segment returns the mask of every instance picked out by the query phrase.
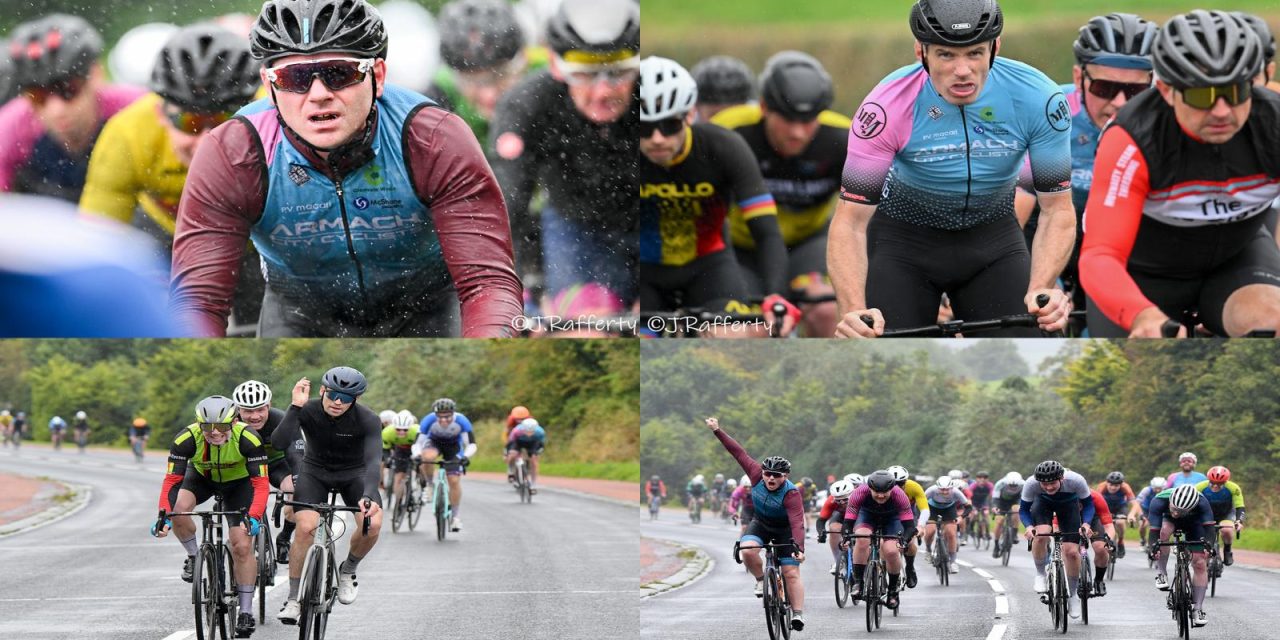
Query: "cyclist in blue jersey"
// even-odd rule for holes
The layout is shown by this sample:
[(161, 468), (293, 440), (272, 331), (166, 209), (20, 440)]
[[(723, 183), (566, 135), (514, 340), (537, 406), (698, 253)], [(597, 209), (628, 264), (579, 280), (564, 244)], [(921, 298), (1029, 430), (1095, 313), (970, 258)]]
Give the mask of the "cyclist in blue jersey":
[[(851, 127), (841, 195), (830, 227), (827, 254), (829, 272), (837, 294), (841, 317), (835, 334), (840, 337), (876, 337), (886, 326), (905, 327), (934, 324), (942, 294), (947, 294), (957, 317), (973, 321), (1026, 312), (1037, 314), (1041, 330), (1056, 331), (1065, 326), (1070, 304), (1054, 283), (1070, 253), (1074, 239), (1075, 217), (1070, 198), (1070, 109), (1061, 91), (1041, 72), (1021, 62), (997, 57), (1004, 20), (996, 0), (918, 0), (911, 10), (910, 24), (920, 62), (892, 72), (864, 99)], [(1025, 154), (1030, 154), (1032, 179), (1042, 205), (1041, 226), (1030, 256), (1013, 213), (1015, 183)], [(1036, 335), (1033, 329), (1006, 329), (1007, 335)], [(1050, 297), (1042, 308), (1035, 301), (1041, 293)], [(874, 318), (870, 327), (861, 320), (862, 314)]]
[(1197, 456), (1193, 453), (1188, 451), (1179, 455), (1179, 464), (1180, 470), (1172, 473), (1166, 478), (1168, 488), (1175, 488), (1184, 484), (1197, 484), (1208, 479), (1204, 473), (1195, 470), (1198, 460)]
[(456, 411), (456, 403), (450, 398), (440, 398), (433, 403), (433, 412), (424, 417), (420, 424), (420, 436), (413, 449), (413, 454), (422, 456), (421, 477), (425, 479), (435, 478), (435, 471), (429, 463), (440, 460), (445, 469), (449, 488), (449, 501), (453, 514), (449, 530), (459, 532), (463, 525), (458, 517), (462, 492), (461, 487), (462, 461), (473, 456), (476, 450), (475, 438), (471, 423), (466, 416)]

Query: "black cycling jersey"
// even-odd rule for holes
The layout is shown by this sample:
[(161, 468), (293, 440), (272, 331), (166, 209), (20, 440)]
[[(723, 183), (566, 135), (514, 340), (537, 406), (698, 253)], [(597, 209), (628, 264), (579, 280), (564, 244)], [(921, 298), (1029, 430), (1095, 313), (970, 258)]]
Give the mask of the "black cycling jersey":
[(358, 403), (337, 418), (333, 418), (324, 412), (321, 399), (312, 399), (301, 408), (291, 405), (271, 436), (271, 443), (276, 449), (284, 451), (300, 437), (306, 441), (303, 461), (331, 472), (354, 470), (363, 470), (364, 482), (363, 496), (371, 498), (378, 496), (382, 446), (381, 423), (376, 413)]
[(86, 420), (77, 420), (72, 426), (75, 431), (81, 432), (86, 431), (90, 429), (90, 427)]
[(273, 463), (286, 457), (285, 450), (282, 450), (271, 443), (272, 435), (285, 416), (285, 412), (273, 407), (269, 409), (268, 417), (262, 428), (256, 431), (264, 446), (269, 462)]

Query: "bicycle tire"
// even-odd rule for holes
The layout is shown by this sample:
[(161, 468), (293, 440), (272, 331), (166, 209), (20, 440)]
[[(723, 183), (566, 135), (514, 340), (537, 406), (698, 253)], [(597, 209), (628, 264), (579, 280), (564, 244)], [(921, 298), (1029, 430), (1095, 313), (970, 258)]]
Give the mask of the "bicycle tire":
[(777, 585), (774, 574), (775, 570), (773, 567), (767, 567), (764, 576), (763, 606), (765, 611), (767, 629), (771, 640), (783, 640), (781, 633), (780, 617), (775, 602), (779, 597), (776, 591)]
[(1106, 580), (1109, 582), (1114, 581), (1114, 576), (1117, 563), (1117, 558), (1114, 552), (1113, 552), (1109, 559), (1106, 576)]
[(834, 579), (834, 587), (836, 603), (839, 608), (844, 608), (848, 602), (850, 588), (850, 584), (847, 577), (850, 570), (847, 563), (848, 552), (842, 549), (837, 561), (837, 570)]
[[(433, 500), (437, 531), (437, 537), (438, 541), (443, 541), (446, 539), (448, 524), (446, 510), (445, 500), (442, 495), (434, 495)], [(443, 494), (443, 488), (438, 486), (441, 482), (437, 481), (434, 487), (435, 494)]]
[(1209, 593), (1210, 597), (1216, 597), (1216, 585), (1217, 579), (1222, 570), (1222, 565), (1216, 550), (1215, 553), (1210, 557), (1208, 565)]
[(1190, 581), (1189, 569), (1186, 565), (1188, 561), (1179, 563), (1176, 579), (1176, 587), (1179, 591), (1179, 626), (1183, 640), (1189, 640), (1190, 636), (1192, 603), (1192, 591)]
[(875, 622), (876, 614), (876, 606), (881, 595), (878, 590), (878, 570), (873, 557), (866, 567), (864, 575), (864, 592), (863, 597), (865, 605), (865, 620), (867, 632), (871, 632), (879, 625)]
[(268, 588), (274, 585), (277, 567), (273, 538), (268, 519), (263, 519), (255, 548), (258, 554), (257, 598), (258, 624), (266, 624), (266, 593)]
[(774, 603), (777, 610), (780, 623), (781, 633), (783, 640), (790, 640), (792, 630), (791, 626), (792, 620), (792, 610), (789, 598), (789, 593), (785, 578), (780, 566), (776, 571), (776, 578), (778, 581), (778, 592), (782, 596)]
[(317, 629), (317, 624), (323, 614), (323, 589), (324, 553), (319, 547), (313, 547), (308, 550), (304, 563), (298, 600), (300, 607), (298, 622), (299, 632), (299, 640), (317, 640), (323, 637), (323, 631)]
[(220, 621), (221, 631), (220, 635), (223, 640), (234, 640), (236, 635), (235, 631), (239, 608), (239, 598), (238, 587), (235, 581), (233, 568), (234, 562), (229, 546), (222, 546), (223, 554), (222, 565), (220, 572), (220, 578), (223, 584), (223, 588), (221, 592), (222, 608), (222, 617)]
[(216, 615), (216, 599), (211, 588), (210, 581), (216, 574), (216, 560), (211, 547), (202, 545), (193, 566), (192, 599), (198, 640), (213, 640), (216, 633), (217, 620)]
[[(1003, 547), (1001, 552), (1002, 562), (1002, 566), (1008, 566), (1011, 554), (1011, 550), (1015, 542), (1015, 538), (1016, 534), (1015, 530), (1006, 523), (1005, 526), (1005, 535)], [(1007, 522), (1007, 520), (1011, 515), (1005, 517)]]
[(1061, 625), (1060, 629), (1063, 634), (1067, 632), (1069, 621), (1069, 607), (1068, 602), (1070, 595), (1068, 591), (1069, 587), (1065, 572), (1065, 566), (1060, 558), (1054, 565), (1055, 572), (1057, 576), (1057, 587), (1055, 600)]
[(1079, 594), (1081, 614), (1081, 623), (1087, 625), (1088, 623), (1088, 602), (1092, 593), (1092, 584), (1094, 568), (1090, 560), (1081, 558), (1081, 572), (1079, 578)]
[(389, 504), (393, 505), (392, 522), (392, 529), (393, 533), (398, 533), (405, 520), (406, 512), (406, 505), (404, 499), (405, 490), (399, 494), (395, 494), (393, 485)]
[(413, 484), (415, 480), (411, 477), (406, 478), (406, 485), (409, 496), (410, 504), (410, 510), (408, 514), (409, 531), (414, 531), (423, 511), (423, 506), (421, 496), (421, 488), (415, 489)]

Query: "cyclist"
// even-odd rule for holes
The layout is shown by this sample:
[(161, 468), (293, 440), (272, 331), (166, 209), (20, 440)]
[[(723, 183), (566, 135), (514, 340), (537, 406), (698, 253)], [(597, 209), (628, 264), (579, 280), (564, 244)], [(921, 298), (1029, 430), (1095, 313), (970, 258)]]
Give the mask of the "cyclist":
[(75, 433), (75, 439), (80, 454), (83, 454), (88, 442), (89, 435), (91, 431), (90, 425), (87, 421), (87, 414), (83, 411), (77, 411), (74, 417), (72, 427)]
[(719, 513), (721, 503), (725, 495), (725, 479), (723, 474), (717, 473), (713, 478), (711, 485), (709, 489), (710, 508), (713, 513)]
[(1095, 508), (1088, 484), (1080, 474), (1066, 469), (1056, 460), (1046, 460), (1037, 465), (1034, 472), (1035, 482), (1025, 483), (1020, 501), (1019, 517), (1026, 530), (1025, 537), (1033, 542), (1032, 552), (1036, 571), (1034, 590), (1039, 593), (1047, 592), (1046, 568), (1049, 563), (1048, 538), (1034, 535), (1051, 533), (1055, 516), (1059, 531), (1063, 534), (1061, 550), (1068, 581), (1068, 611), (1071, 618), (1080, 617), (1078, 592), (1081, 556), (1079, 546), (1082, 535), (1092, 537), (1091, 523), (1094, 517)]
[(1123, 473), (1117, 470), (1109, 473), (1104, 482), (1098, 484), (1095, 489), (1102, 495), (1107, 505), (1107, 509), (1114, 521), (1116, 548), (1117, 559), (1125, 557), (1124, 537), (1126, 520), (1130, 526), (1134, 526), (1140, 513), (1141, 507)]
[(261, 256), (267, 282), (258, 329), (260, 336), (387, 336), (456, 335), (459, 300), (463, 337), (511, 336), (511, 321), (520, 311), (520, 286), (512, 268), (510, 240), (500, 191), (466, 123), (423, 96), (385, 82), (387, 39), (381, 16), (364, 0), (271, 0), (265, 3), (250, 36), (250, 53), (267, 65), (259, 74), (270, 95), (241, 109), (231, 122), (212, 131), (193, 157), (174, 238), (171, 307), (199, 315), (204, 333), (222, 336), (246, 238), (250, 237)]
[(533, 418), (526, 418), (511, 431), (510, 438), (506, 443), (506, 460), (509, 468), (513, 465), (516, 458), (523, 452), (527, 453), (530, 461), (529, 476), (530, 494), (536, 493), (536, 485), (539, 467), (539, 459), (545, 447), (546, 437), (545, 429)]
[[(502, 439), (503, 443), (510, 441), (510, 434), (512, 429), (526, 419), (532, 417), (530, 412), (527, 407), (518, 405), (512, 408), (508, 415), (504, 424)], [(508, 482), (514, 482), (514, 470), (510, 464), (508, 464)]]
[[(1011, 471), (994, 484), (992, 493), (996, 514), (994, 527), (996, 532), (1000, 532), (1007, 516), (1019, 512), (1021, 494), (1023, 490), (1024, 480), (1020, 473)], [(993, 545), (992, 557), (999, 557), (1002, 553), (1001, 538), (997, 535), (997, 544)], [(1012, 525), (1016, 536), (1018, 524), (1017, 520), (1013, 520)]]
[[(879, 470), (867, 476), (864, 484), (851, 494), (844, 518), (853, 528), (853, 533), (865, 535), (877, 531), (885, 535), (897, 535), (904, 539), (914, 538), (916, 531), (916, 524), (910, 498), (895, 481), (895, 474), (886, 470)], [(901, 564), (898, 541), (884, 539), (881, 543), (881, 553), (889, 573), (889, 593), (885, 604), (892, 609), (897, 609)], [(853, 565), (854, 584), (850, 592), (851, 596), (860, 596), (864, 590), (863, 577), (870, 551), (869, 539), (857, 539), (854, 550)]]
[[(629, 0), (562, 0), (544, 32), (552, 53), (550, 69), (527, 77), (501, 98), (490, 123), (489, 144), (495, 156), (493, 166), (507, 204), (516, 241), (521, 274), (545, 271), (545, 289), (550, 299), (576, 284), (599, 283), (626, 304), (636, 296), (635, 254), (638, 214), (635, 192), (627, 186), (636, 184), (640, 159), (636, 151), (637, 101), (640, 33), (639, 4)], [(546, 191), (546, 203), (537, 220), (528, 209), (536, 186)]]
[(739, 480), (737, 487), (730, 498), (730, 510), (735, 516), (740, 528), (740, 535), (745, 535), (747, 528), (754, 516), (754, 508), (752, 500), (752, 488), (749, 477), (745, 475)]
[(1214, 466), (1207, 473), (1208, 479), (1195, 485), (1196, 489), (1202, 493), (1208, 500), (1222, 540), (1223, 548), (1223, 564), (1230, 567), (1233, 563), (1232, 545), (1236, 532), (1244, 527), (1245, 508), (1242, 490), (1237, 483), (1230, 481), (1231, 475), (1229, 469), (1223, 466)]
[(658, 474), (654, 474), (645, 485), (646, 500), (650, 506), (651, 511), (656, 511), (658, 507), (655, 502), (659, 504), (666, 499), (666, 489), (665, 485)]
[[(6, 409), (0, 411), (0, 433), (3, 437), (5, 448), (9, 446), (10, 440), (13, 440), (13, 418), (10, 411)], [(4, 57), (0, 55), (0, 60)]]
[[(246, 380), (235, 387), (231, 396), (235, 406), (238, 421), (244, 423), (253, 430), (262, 442), (267, 460), (269, 485), (286, 492), (292, 492), (294, 488), (294, 476), (296, 461), (289, 457), (295, 449), (296, 442), (282, 449), (272, 445), (273, 435), (285, 417), (285, 412), (271, 406), (273, 396), (269, 386), (257, 380)], [(289, 564), (291, 539), (296, 523), (293, 507), (285, 506), (283, 510), (285, 520), (275, 540), (276, 555), (278, 564)]]
[(990, 475), (988, 471), (979, 471), (976, 475), (976, 479), (968, 484), (964, 490), (966, 497), (970, 499), (972, 506), (972, 516), (970, 520), (975, 536), (981, 535), (983, 531), (990, 537), (990, 532), (977, 526), (979, 522), (985, 523), (989, 521), (990, 515), (990, 507), (989, 503), (994, 487), (989, 479)]
[(27, 429), (28, 421), (25, 412), (19, 411), (13, 416), (12, 429), (13, 442), (15, 449), (19, 448), (24, 435)]
[(413, 446), (417, 440), (417, 431), (418, 419), (409, 410), (402, 410), (396, 414), (393, 424), (386, 426), (381, 433), (382, 443), (387, 465), (392, 469), (393, 475), (391, 492), (396, 496), (402, 495), (405, 490), (405, 477), (413, 463)]
[(697, 100), (695, 104), (696, 121), (710, 122), (716, 114), (731, 107), (745, 104), (757, 98), (756, 79), (753, 73), (746, 63), (734, 57), (726, 55), (715, 55), (703, 59), (689, 69), (697, 87)]
[[(817, 539), (819, 544), (825, 543), (828, 534), (838, 534), (842, 531), (845, 510), (850, 496), (856, 488), (855, 484), (843, 479), (832, 484), (821, 508), (816, 525)], [(833, 535), (829, 544), (833, 557), (833, 565), (829, 573), (836, 576), (841, 552), (839, 535)]]
[[(1117, 535), (1113, 516), (1102, 490), (1094, 489), (1090, 491), (1094, 507), (1094, 516), (1090, 523), (1092, 534), (1089, 538), (1093, 552), (1092, 559), (1094, 564), (1092, 592), (1092, 596), (1102, 597), (1106, 595), (1105, 577), (1110, 558), (1110, 552), (1107, 544), (1109, 540), (1117, 540)], [(1088, 561), (1083, 557), (1081, 562)]]
[[(1094, 158), (1101, 130), (1127, 101), (1152, 86), (1151, 46), (1157, 31), (1156, 24), (1129, 13), (1113, 13), (1091, 18), (1080, 30), (1073, 47), (1077, 64), (1072, 67), (1072, 83), (1062, 87), (1071, 110), (1071, 184), (1072, 200), (1077, 218), (1076, 241), (1060, 280), (1069, 284), (1074, 308), (1084, 309), (1086, 305), (1084, 290), (1079, 284), (1078, 259), (1083, 232), (1082, 218), (1093, 177)], [(1020, 189), (1016, 195), (1015, 206), (1019, 220), (1024, 221), (1024, 234), (1030, 247), (1039, 222), (1034, 195)]]
[[(896, 486), (902, 489), (910, 501), (913, 514), (916, 519), (915, 529), (917, 533), (930, 519), (930, 508), (923, 488), (917, 480), (911, 479), (907, 469), (900, 465), (892, 465), (887, 470), (893, 475)], [(917, 534), (913, 536), (903, 536), (907, 543), (905, 550), (906, 564), (906, 588), (915, 588), (918, 581), (914, 566), (915, 559), (918, 551)]]
[[(338, 601), (350, 605), (358, 595), (357, 567), (378, 541), (382, 517), (381, 495), (378, 489), (380, 465), (381, 435), (378, 416), (357, 401), (369, 386), (365, 376), (353, 367), (338, 366), (328, 370), (322, 377), (319, 398), (310, 399), (311, 381), (304, 376), (293, 387), (290, 407), (271, 437), (272, 446), (285, 452), (300, 438), (305, 441), (305, 449), (295, 473), (294, 502), (325, 503), (331, 490), (340, 492), (344, 505), (361, 508), (356, 523), (371, 519), (367, 535), (357, 525), (351, 537), (349, 555), (339, 566)], [(295, 506), (295, 540), (290, 550), (289, 575), (289, 594), (277, 618), (285, 624), (296, 624), (300, 611), (298, 595), (304, 557), (312, 543), (319, 516), (312, 508)]]
[(128, 436), (131, 448), (134, 450), (136, 459), (141, 462), (143, 456), (141, 452), (145, 450), (150, 433), (150, 427), (146, 419), (141, 417), (138, 417), (133, 420), (128, 430)]
[(1166, 479), (1167, 488), (1175, 488), (1184, 484), (1190, 484), (1195, 485), (1208, 479), (1206, 475), (1198, 471), (1194, 470), (1198, 462), (1197, 456), (1190, 451), (1181, 453), (1178, 460), (1180, 471), (1173, 472)]
[(753, 516), (740, 540), (743, 561), (748, 571), (756, 579), (755, 596), (763, 597), (763, 564), (760, 554), (760, 546), (769, 543), (783, 545), (777, 552), (793, 611), (792, 626), (793, 630), (803, 630), (804, 587), (799, 574), (799, 566), (804, 560), (804, 505), (798, 487), (788, 479), (791, 469), (790, 462), (780, 456), (771, 456), (759, 461), (751, 458), (739, 444), (720, 428), (717, 417), (709, 417), (704, 422), (743, 469), (748, 479), (743, 485), (750, 485), (750, 501), (753, 507)]
[(240, 608), (235, 630), (236, 637), (248, 637), (256, 628), (252, 608), (257, 569), (249, 536), (258, 535), (259, 526), (264, 516), (269, 489), (266, 468), (267, 455), (257, 434), (243, 423), (236, 421), (235, 405), (231, 399), (221, 396), (210, 396), (200, 401), (195, 408), (196, 422), (182, 429), (175, 438), (169, 452), (168, 467), (160, 493), (158, 518), (152, 529), (152, 535), (161, 538), (166, 537), (171, 526), (187, 554), (181, 576), (185, 582), (192, 582), (198, 545), (195, 525), (190, 516), (174, 516), (170, 519), (168, 513), (190, 511), (216, 494), (223, 496), (225, 510), (247, 512), (247, 521), (239, 515), (227, 516), (235, 582)]
[(707, 489), (703, 475), (697, 474), (686, 484), (685, 491), (685, 500), (691, 515), (695, 510), (700, 511)]
[(1163, 477), (1157, 476), (1152, 478), (1148, 486), (1139, 493), (1135, 501), (1139, 502), (1141, 522), (1138, 529), (1142, 546), (1154, 555), (1154, 548), (1150, 546), (1156, 539), (1159, 530), (1149, 530), (1147, 515), (1151, 502), (1155, 496), (1167, 487), (1167, 480)]
[(739, 481), (735, 478), (728, 478), (725, 482), (724, 492), (721, 498), (721, 509), (720, 514), (726, 518), (730, 515), (736, 512), (734, 508), (730, 506), (732, 497), (736, 493)]
[[(868, 95), (853, 120), (841, 195), (829, 231), (828, 266), (843, 315), (836, 331), (839, 337), (875, 337), (887, 326), (921, 326), (935, 323), (942, 294), (946, 293), (958, 318), (978, 320), (1025, 312), (1037, 314), (1040, 328), (1053, 332), (1065, 326), (1070, 303), (1054, 283), (1070, 255), (1075, 225), (1070, 199), (1070, 110), (1062, 93), (1043, 73), (1018, 61), (997, 57), (1004, 20), (996, 0), (918, 0), (912, 8), (910, 21), (918, 63), (891, 73)], [(1042, 206), (1041, 223), (1030, 256), (1013, 213), (1014, 186), (1025, 154), (1030, 153), (1033, 185)], [(1032, 329), (1008, 329), (1008, 335), (1039, 335)], [(1041, 293), (1051, 296), (1044, 308), (1034, 304)], [(859, 318), (873, 316), (870, 328)]]
[(766, 315), (772, 320), (768, 307), (776, 300), (787, 304), (789, 317), (781, 329), (789, 333), (798, 311), (777, 294), (785, 289), (785, 248), (779, 231), (775, 206), (744, 139), (709, 123), (690, 123), (697, 90), (692, 76), (675, 61), (651, 55), (642, 62), (640, 87), (641, 119), (639, 147), (645, 159), (640, 167), (640, 304), (642, 310), (670, 310), (680, 306), (744, 312), (748, 291), (725, 241), (724, 222), (731, 203), (737, 203), (745, 221), (746, 229), (760, 248), (761, 271), (764, 277)]
[[(829, 296), (833, 294), (827, 274), (826, 258), (827, 230), (840, 187), (851, 122), (847, 116), (829, 110), (835, 94), (830, 75), (816, 58), (798, 51), (783, 51), (769, 58), (761, 77), (761, 98), (758, 104), (735, 107), (721, 112), (711, 122), (738, 132), (751, 148), (765, 182), (776, 203), (778, 223), (788, 252), (787, 281), (789, 290), (803, 290), (807, 296)], [(740, 269), (752, 295), (763, 295), (759, 256), (740, 207), (733, 207), (729, 214), (730, 234)], [(804, 316), (809, 335), (828, 337), (834, 334), (836, 309), (833, 301), (809, 306)]]
[(393, 425), (398, 414), (398, 411), (387, 409), (379, 412), (379, 420), (383, 428)]
[(48, 425), (52, 443), (55, 450), (60, 450), (61, 443), (67, 424), (60, 416), (54, 416), (50, 421)]
[(812, 478), (806, 476), (801, 479), (800, 486), (804, 500), (804, 503), (807, 513), (816, 509), (816, 496), (818, 489), (816, 484)]
[[(1161, 491), (1152, 501), (1148, 514), (1151, 528), (1159, 532), (1159, 542), (1166, 542), (1175, 530), (1182, 531), (1190, 545), (1192, 564), (1193, 625), (1198, 627), (1206, 625), (1207, 617), (1203, 609), (1203, 603), (1208, 581), (1207, 569), (1206, 542), (1212, 544), (1211, 532), (1216, 523), (1209, 500), (1192, 485), (1180, 485)], [(1170, 587), (1167, 575), (1169, 547), (1159, 547), (1155, 581), (1158, 589), (1167, 591)]]
[(471, 422), (464, 414), (456, 411), (456, 403), (450, 398), (439, 398), (432, 405), (433, 411), (421, 420), (418, 440), (413, 449), (421, 456), (421, 470), (428, 493), (435, 474), (429, 463), (439, 460), (445, 470), (449, 489), (449, 502), (453, 514), (449, 530), (456, 532), (461, 531), (462, 523), (458, 517), (462, 495), (461, 476), (468, 459), (475, 454), (477, 446)]
[(0, 192), (32, 193), (77, 202), (83, 189), (90, 155), (104, 122), (142, 94), (139, 88), (106, 84), (102, 67), (98, 60), (104, 43), (98, 31), (80, 16), (56, 13), (17, 25), (9, 35), (7, 51), (11, 58), (15, 80), (21, 92), (19, 98), (9, 101), (0, 111), (0, 138), (6, 141), (0, 148)]
[[(972, 509), (972, 504), (961, 488), (962, 482), (950, 476), (942, 476), (925, 493), (931, 514), (924, 532), (927, 554), (932, 547), (938, 528), (942, 526), (948, 558), (948, 572), (955, 574), (959, 572), (955, 557), (958, 552), (957, 529), (957, 520), (962, 518)], [(938, 544), (944, 544), (943, 540), (939, 540)], [(963, 514), (959, 513), (963, 507)]]
[(1263, 228), (1265, 213), (1280, 193), (1280, 160), (1268, 152), (1280, 143), (1280, 97), (1269, 91), (1252, 92), (1252, 80), (1261, 67), (1262, 47), (1250, 26), (1227, 12), (1198, 10), (1172, 17), (1157, 34), (1153, 47), (1157, 91), (1145, 92), (1120, 110), (1100, 141), (1095, 165), (1096, 187), (1091, 190), (1080, 262), (1081, 279), (1090, 297), (1088, 325), (1092, 336), (1160, 337), (1163, 323), (1193, 309), (1208, 332), (1221, 336), (1240, 335), (1254, 329), (1280, 329), (1280, 248)]

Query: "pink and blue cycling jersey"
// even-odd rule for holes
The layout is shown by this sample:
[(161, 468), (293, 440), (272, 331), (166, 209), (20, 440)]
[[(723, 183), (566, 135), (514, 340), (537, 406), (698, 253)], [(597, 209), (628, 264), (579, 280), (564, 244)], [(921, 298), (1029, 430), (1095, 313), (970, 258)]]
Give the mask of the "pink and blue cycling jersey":
[(948, 103), (936, 89), (921, 63), (894, 70), (869, 93), (852, 121), (840, 198), (855, 203), (877, 205), (877, 212), (905, 222), (947, 230), (968, 229), (1013, 214), (1013, 196), (1025, 155), (1030, 155), (1032, 189), (1046, 194), (1071, 188), (1072, 163), (1070, 142), (1073, 114), (1060, 88), (1043, 73), (1021, 62), (997, 57), (975, 103), (961, 106)]

